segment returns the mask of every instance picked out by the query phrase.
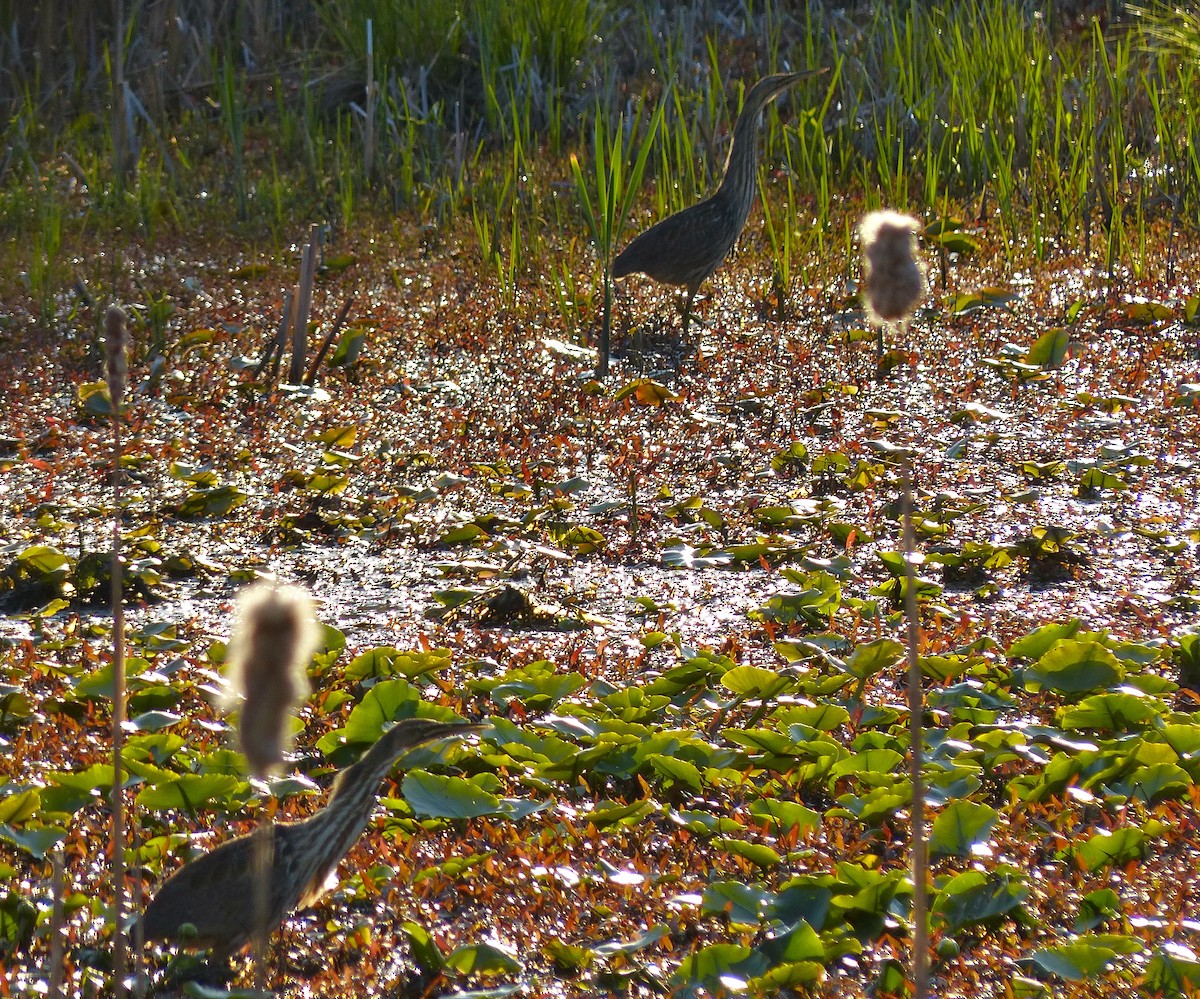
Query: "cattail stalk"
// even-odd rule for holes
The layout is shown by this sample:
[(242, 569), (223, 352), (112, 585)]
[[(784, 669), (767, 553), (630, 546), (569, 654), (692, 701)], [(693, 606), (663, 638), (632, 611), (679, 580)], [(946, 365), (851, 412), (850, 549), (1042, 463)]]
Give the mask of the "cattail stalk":
[[(248, 589), (239, 601), (238, 619), (230, 646), (231, 679), (235, 695), (242, 698), (239, 726), (239, 739), (253, 775), (264, 781), (283, 763), (291, 739), (290, 718), (308, 693), (307, 666), (317, 646), (318, 635), (310, 596), (301, 588), (263, 583)], [(264, 817), (254, 839), (255, 897), (255, 927), (268, 927), (270, 876), (273, 864), (274, 839), (269, 818)], [(265, 992), (267, 932), (257, 931), (253, 942), (257, 988)]]
[(52, 915), (50, 927), (50, 955), (48, 993), (49, 999), (64, 999), (63, 938), (65, 927), (65, 908), (64, 904), (65, 884), (64, 856), (61, 842), (54, 847), (51, 855), (52, 865), (53, 892)]
[(106, 378), (110, 396), (112, 419), (112, 482), (114, 515), (112, 536), (111, 597), (113, 627), (113, 690), (112, 735), (113, 780), (112, 793), (112, 846), (114, 942), (113, 955), (115, 999), (123, 999), (125, 993), (126, 949), (122, 925), (125, 907), (125, 814), (122, 788), (124, 781), (122, 761), (123, 735), (126, 711), (126, 693), (122, 566), (121, 559), (121, 410), (126, 391), (128, 374), (126, 354), (128, 339), (124, 311), (115, 303), (106, 310), (104, 323), (105, 329)]
[(905, 570), (905, 612), (907, 624), (908, 704), (910, 717), (911, 823), (913, 887), (913, 961), (914, 999), (927, 999), (929, 992), (928, 881), (928, 847), (925, 824), (925, 788), (923, 780), (923, 726), (924, 704), (922, 676), (918, 657), (919, 630), (916, 593), (915, 540), (912, 520), (913, 498), (910, 458), (906, 455), (902, 464), (904, 560)]
[(307, 667), (317, 646), (318, 636), (311, 597), (300, 587), (262, 583), (247, 589), (239, 600), (238, 617), (229, 651), (231, 681), (234, 697), (242, 700), (238, 737), (253, 774), (266, 779), (281, 766), (290, 745), (290, 717), (308, 694)]
[(926, 267), (917, 255), (916, 236), (922, 229), (917, 219), (889, 210), (871, 212), (860, 222), (859, 235), (863, 250), (863, 295), (868, 321), (879, 328), (877, 351), (881, 356), (883, 349), (883, 326), (894, 321), (903, 327), (927, 291)]
[[(929, 992), (928, 885), (928, 848), (925, 825), (925, 789), (923, 781), (923, 685), (918, 653), (919, 633), (916, 593), (915, 547), (911, 458), (905, 455), (901, 467), (903, 503), (902, 522), (904, 558), (904, 601), (907, 629), (908, 703), (910, 718), (911, 816), (913, 899), (913, 946), (912, 969), (915, 999), (927, 999)], [(888, 210), (869, 213), (860, 224), (859, 233), (863, 249), (863, 296), (869, 321), (879, 328), (878, 355), (883, 351), (883, 326), (895, 321), (902, 329), (927, 291), (926, 267), (918, 257), (916, 236), (922, 228), (915, 218)]]

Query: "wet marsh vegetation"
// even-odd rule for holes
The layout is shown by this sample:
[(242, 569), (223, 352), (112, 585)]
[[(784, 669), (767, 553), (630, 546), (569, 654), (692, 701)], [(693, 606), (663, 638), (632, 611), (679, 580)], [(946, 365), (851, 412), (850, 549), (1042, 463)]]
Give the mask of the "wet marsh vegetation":
[[(418, 713), (486, 721), (478, 738), (410, 755), (326, 897), (285, 922), (269, 950), (272, 987), (295, 995), (906, 995), (911, 946), (901, 462), (911, 460), (929, 808), (935, 995), (1188, 996), (1200, 988), (1196, 828), (1200, 820), (1200, 176), (1195, 15), (1156, 7), (1102, 21), (1074, 15), (1074, 5), (625, 5), (579, 0), (504, 6), (478, 0), (438, 24), (409, 19), (420, 5), (347, 3), (297, 15), (290, 58), (266, 47), (251, 68), (237, 54), (273, 21), (207, 25), (215, 43), (202, 61), (188, 34), (165, 68), (144, 58), (157, 21), (143, 14), (126, 58), (136, 156), (102, 104), (70, 117), (31, 83), (13, 107), (0, 172), (0, 226), (10, 238), (0, 284), (0, 544), (0, 958), (11, 990), (94, 995), (112, 987), (111, 784), (110, 409), (96, 337), (108, 301), (127, 307), (133, 338), (121, 457), (128, 690), (129, 889), (135, 910), (182, 861), (274, 815), (301, 818), (321, 807), (328, 784), (394, 720)], [(231, 741), (236, 722), (215, 707), (237, 592), (265, 574), (308, 587), (323, 627), (290, 770), (264, 792)], [(757, 203), (733, 255), (702, 287), (685, 341), (675, 291), (634, 277), (608, 290), (602, 276), (630, 236), (714, 188), (741, 96), (766, 71), (827, 66), (765, 113)], [(859, 297), (858, 219), (883, 205), (918, 216), (931, 288), (910, 325), (888, 329), (880, 358)], [(345, 326), (308, 387), (255, 365), (278, 330), (311, 223), (323, 226), (310, 311), (318, 344), (349, 300)], [(141, 970), (150, 989), (176, 989), (192, 958), (152, 949)], [(597, 379), (595, 342), (611, 289), (612, 369)], [(367, 73), (364, 14), (371, 10), (373, 64)], [(81, 62), (61, 90), (89, 83)], [(232, 983), (254, 980), (239, 958)]]

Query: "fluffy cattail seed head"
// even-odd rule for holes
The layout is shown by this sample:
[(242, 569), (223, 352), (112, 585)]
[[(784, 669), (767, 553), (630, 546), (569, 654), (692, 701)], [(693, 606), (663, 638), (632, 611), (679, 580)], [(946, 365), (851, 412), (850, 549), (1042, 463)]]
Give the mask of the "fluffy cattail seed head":
[(317, 646), (318, 634), (311, 597), (300, 587), (261, 583), (248, 588), (239, 599), (237, 621), (229, 649), (230, 671), (234, 694), (243, 698), (239, 727), (240, 742), (254, 775), (265, 777), (282, 763), (291, 738), (289, 716), (308, 694), (307, 667)]
[(918, 259), (916, 236), (922, 228), (916, 219), (890, 210), (881, 210), (866, 215), (858, 228), (863, 250), (863, 297), (869, 321), (876, 325), (907, 320), (926, 293), (927, 288), (925, 264)]
[(105, 333), (106, 377), (114, 412), (118, 411), (122, 403), (126, 389), (128, 372), (126, 354), (129, 343), (125, 312), (115, 303), (109, 305), (105, 313), (104, 325)]

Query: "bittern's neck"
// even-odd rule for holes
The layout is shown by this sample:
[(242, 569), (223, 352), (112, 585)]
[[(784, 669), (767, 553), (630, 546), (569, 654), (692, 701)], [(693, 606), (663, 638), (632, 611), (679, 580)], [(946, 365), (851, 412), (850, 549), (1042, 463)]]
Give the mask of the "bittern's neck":
[(301, 824), (304, 828), (304, 838), (314, 840), (314, 856), (334, 858), (331, 868), (353, 844), (366, 826), (378, 796), (380, 784), (401, 752), (408, 748), (408, 741), (400, 728), (393, 728), (376, 742), (359, 760), (341, 773), (335, 782), (329, 801), (324, 809)]
[(379, 785), (408, 743), (401, 728), (397, 727), (388, 731), (355, 763), (343, 771), (336, 780), (326, 810), (351, 815), (361, 813), (363, 824), (367, 821), (377, 796)]
[(755, 101), (753, 105), (746, 103), (735, 123), (732, 140), (723, 178), (715, 196), (727, 202), (738, 221), (739, 231), (748, 216), (757, 189), (758, 135), (763, 107), (763, 101)]

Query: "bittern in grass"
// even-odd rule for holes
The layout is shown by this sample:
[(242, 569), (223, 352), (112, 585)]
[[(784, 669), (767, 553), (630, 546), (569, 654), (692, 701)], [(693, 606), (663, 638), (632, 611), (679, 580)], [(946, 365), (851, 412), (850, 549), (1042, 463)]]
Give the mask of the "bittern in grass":
[(384, 778), (400, 754), (425, 744), (478, 731), (481, 725), (416, 718), (399, 721), (335, 781), (330, 799), (323, 809), (303, 822), (274, 824), (266, 828), (270, 850), (268, 905), (259, 926), (255, 918), (257, 832), (231, 840), (184, 866), (165, 882), (142, 916), (141, 925), (145, 941), (175, 940), (187, 947), (212, 949), (220, 959), (234, 953), (259, 935), (270, 934), (294, 909), (309, 906), (323, 894), (336, 866), (361, 835), (368, 821)]
[(657, 282), (685, 287), (686, 293), (682, 334), (687, 333), (691, 307), (699, 286), (723, 261), (739, 236), (747, 220), (757, 187), (757, 136), (761, 114), (769, 102), (798, 82), (824, 71), (823, 70), (773, 74), (763, 78), (748, 93), (734, 126), (732, 140), (722, 180), (716, 192), (707, 199), (659, 222), (633, 240), (615, 259), (612, 272), (614, 279), (641, 272)]

